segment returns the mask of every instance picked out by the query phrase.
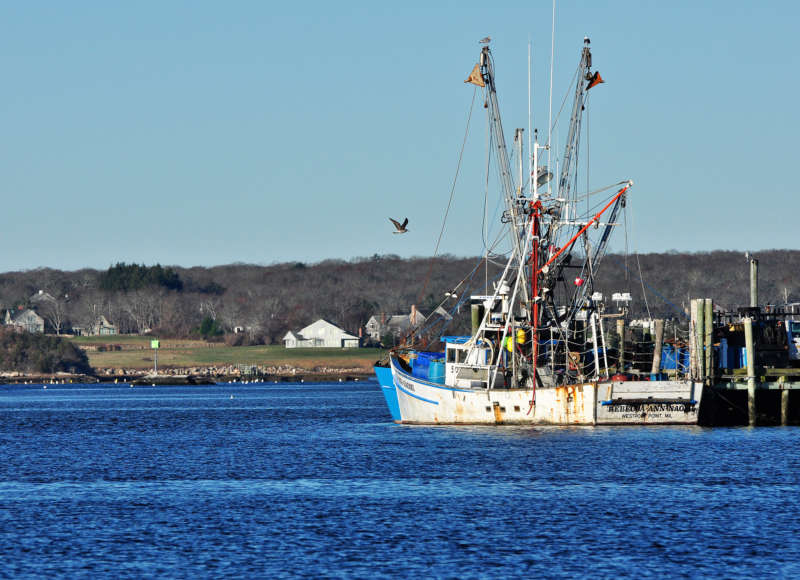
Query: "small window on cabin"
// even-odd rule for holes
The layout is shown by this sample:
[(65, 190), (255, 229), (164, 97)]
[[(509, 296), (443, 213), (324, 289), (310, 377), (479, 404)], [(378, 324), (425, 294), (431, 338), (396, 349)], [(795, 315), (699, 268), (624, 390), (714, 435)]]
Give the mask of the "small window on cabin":
[(456, 361), (455, 360), (455, 355), (456, 351), (453, 349), (448, 349), (447, 352), (447, 362), (451, 363)]

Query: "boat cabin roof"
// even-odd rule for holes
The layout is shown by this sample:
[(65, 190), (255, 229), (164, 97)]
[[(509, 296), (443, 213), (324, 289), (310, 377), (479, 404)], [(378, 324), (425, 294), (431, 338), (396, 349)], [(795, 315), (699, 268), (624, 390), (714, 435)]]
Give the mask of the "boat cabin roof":
[(468, 336), (443, 336), (439, 338), (443, 342), (449, 344), (464, 344), (472, 337)]

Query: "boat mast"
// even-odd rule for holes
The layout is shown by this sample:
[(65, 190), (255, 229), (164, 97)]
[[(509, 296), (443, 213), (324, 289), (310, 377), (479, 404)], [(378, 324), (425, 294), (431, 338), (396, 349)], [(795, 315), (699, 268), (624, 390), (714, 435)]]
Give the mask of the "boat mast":
[(480, 70), (487, 90), (486, 95), (486, 104), (488, 111), (491, 133), (495, 143), (495, 152), (497, 156), (499, 172), (506, 206), (505, 219), (511, 222), (512, 240), (515, 254), (521, 258), (520, 237), (520, 215), (516, 201), (517, 190), (514, 184), (513, 174), (506, 146), (499, 109), (499, 105), (496, 90), (491, 52), (488, 46), (483, 46), (480, 57)]
[(584, 45), (579, 66), (579, 75), (576, 86), (568, 134), (561, 166), (561, 171), (558, 184), (558, 197), (565, 203), (569, 205), (571, 198), (572, 181), (576, 179), (577, 173), (576, 166), (580, 135), (580, 129), (587, 85), (592, 76), (590, 71), (592, 60), (589, 46), (590, 41), (587, 36), (584, 40)]
[(530, 263), (531, 289), (531, 305), (530, 309), (531, 317), (531, 363), (532, 385), (534, 392), (532, 404), (535, 398), (539, 337), (538, 339), (540, 315), (539, 310), (540, 303), (539, 293), (540, 233), (540, 225), (542, 204), (538, 194), (538, 134), (535, 130), (534, 135), (532, 156), (533, 162), (531, 197), (531, 231), (532, 247)]
[[(541, 227), (547, 231), (539, 234), (547, 237), (547, 252), (536, 269), (543, 276), (538, 280), (539, 288), (548, 291), (548, 295), (541, 294), (540, 299), (547, 298), (547, 305), (554, 306), (553, 301), (557, 281), (565, 279), (562, 272), (572, 258), (573, 244), (577, 241), (579, 236), (573, 236), (574, 232), (586, 223), (574, 220), (570, 210), (577, 207), (577, 192), (573, 191), (573, 185), (577, 187), (577, 169), (582, 117), (586, 98), (586, 91), (597, 82), (602, 82), (598, 75), (591, 73), (592, 58), (589, 38), (584, 38), (584, 43), (580, 59), (567, 138), (560, 166), (555, 198), (548, 205), (547, 212), (540, 215)], [(554, 308), (549, 312), (550, 318), (557, 317), (551, 323), (559, 325), (570, 320), (580, 306), (575, 306), (575, 301), (581, 302), (588, 287), (581, 284), (574, 293), (564, 290), (563, 303), (566, 307), (565, 318), (557, 315)], [(592, 260), (592, 252), (586, 235), (584, 239), (587, 260)]]

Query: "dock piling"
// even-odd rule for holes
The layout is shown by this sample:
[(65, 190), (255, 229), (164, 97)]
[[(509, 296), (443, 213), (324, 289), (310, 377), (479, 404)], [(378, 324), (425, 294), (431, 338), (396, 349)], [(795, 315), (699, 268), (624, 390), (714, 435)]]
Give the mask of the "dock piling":
[(755, 399), (756, 393), (755, 366), (755, 358), (752, 323), (752, 318), (747, 317), (743, 319), (745, 335), (745, 343), (747, 362), (747, 379), (748, 423), (751, 427), (756, 425), (756, 403)]
[(691, 304), (691, 322), (692, 326), (690, 339), (693, 345), (693, 349), (690, 345), (692, 368), (692, 375), (695, 380), (703, 380), (705, 376), (705, 327), (705, 299), (692, 299)]
[(754, 258), (750, 258), (750, 307), (758, 307), (758, 259)]
[(704, 300), (704, 330), (705, 332), (703, 346), (704, 344), (705, 361), (704, 366), (706, 381), (709, 385), (713, 374), (713, 307), (712, 300), (708, 298)]
[(654, 321), (655, 346), (654, 347), (653, 358), (651, 368), (651, 374), (655, 374), (660, 372), (664, 329), (664, 319), (658, 319)]
[(784, 426), (788, 425), (789, 405), (789, 395), (790, 391), (784, 388), (781, 392), (781, 408), (780, 415), (781, 425)]

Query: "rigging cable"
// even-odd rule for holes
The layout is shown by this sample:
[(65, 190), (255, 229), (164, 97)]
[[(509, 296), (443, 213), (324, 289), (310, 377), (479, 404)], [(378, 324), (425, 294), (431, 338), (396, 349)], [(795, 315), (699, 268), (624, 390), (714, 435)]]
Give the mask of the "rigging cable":
[(637, 266), (639, 273), (639, 277), (641, 284), (642, 291), (645, 304), (648, 316), (648, 319), (653, 319), (650, 311), (644, 284), (639, 257), (638, 250), (634, 254), (636, 258)]
[[(459, 291), (459, 297), (455, 304), (447, 314), (452, 314), (456, 311), (468, 300), (470, 286), (467, 282), (471, 282), (482, 263), (484, 259), (480, 258), (471, 271), (460, 281), (456, 284), (448, 294), (450, 294), (460, 289), (462, 285), (465, 285), (463, 291)], [(425, 325), (416, 330), (421, 334), (430, 332), (439, 320), (429, 322), (426, 318)], [(439, 308), (443, 308), (445, 303), (452, 296), (446, 296), (437, 306), (434, 310), (435, 313)], [(444, 323), (442, 326), (442, 333), (448, 325), (450, 321), (442, 318)], [(406, 335), (406, 340), (413, 331)]]
[[(638, 251), (634, 249), (634, 256), (635, 256), (637, 265), (639, 278), (641, 285), (643, 297), (645, 304), (646, 309), (648, 316), (648, 318), (652, 318), (648, 302), (644, 284)], [(626, 218), (626, 228), (627, 226), (627, 214), (631, 211), (631, 225), (632, 237), (633, 235), (634, 224), (633, 221), (634, 217), (632, 211), (630, 210), (626, 208), (625, 214)]]
[[(491, 155), (490, 153), (492, 144), (491, 127), (491, 123), (487, 123), (486, 150), (487, 157), (486, 170), (486, 178), (484, 192), (484, 203), (482, 220), (483, 220), (481, 231), (486, 260), (484, 276), (485, 280), (485, 286), (484, 293), (488, 293), (488, 258), (489, 250), (487, 242), (488, 236), (488, 226), (487, 222), (489, 182), (489, 178), (491, 163)], [(488, 101), (488, 94), (486, 97)]]
[[(551, 49), (550, 59), (549, 82), (548, 115), (547, 158), (547, 163), (548, 169), (552, 171), (551, 155), (552, 141), (552, 106), (553, 84), (554, 55), (555, 33), (555, 22), (556, 0), (553, 0), (552, 5)], [(551, 188), (552, 184), (548, 180), (547, 194), (551, 194)]]
[(475, 96), (477, 93), (478, 88), (476, 85), (473, 95), (468, 116), (465, 132), (460, 151), (456, 171), (453, 182), (448, 203), (439, 236), (435, 248), (433, 257), (437, 257), (439, 247), (445, 228), (447, 219), (452, 203), (454, 197), (455, 189), (463, 158), (463, 154), (465, 147), (474, 106)]
[[(556, 120), (552, 124), (551, 131), (554, 130), (558, 123), (558, 121), (568, 98), (572, 91), (572, 86), (575, 81), (577, 76), (581, 69), (580, 62), (571, 80), (565, 93), (565, 95), (560, 108), (556, 116)], [(548, 147), (550, 144), (548, 142)]]
[[(590, 130), (588, 100), (591, 93), (587, 91), (584, 102), (585, 132), (585, 144), (586, 166), (586, 188), (587, 192), (590, 191)], [(578, 197), (578, 193), (577, 188), (574, 194), (577, 205)], [(588, 197), (587, 197), (587, 210), (589, 206)]]
[[(586, 190), (589, 191), (590, 187), (590, 153), (589, 130), (589, 111), (587, 106), (590, 93), (586, 92), (583, 105), (584, 109), (585, 127), (585, 144), (586, 166)], [(586, 261), (588, 265), (589, 275), (589, 283), (593, 292), (595, 281), (594, 270), (591, 258), (591, 243), (587, 231), (585, 241)], [(576, 208), (578, 203), (577, 192), (577, 185), (574, 193), (576, 201)], [(589, 211), (590, 203), (587, 195), (587, 212)]]
[[(641, 283), (645, 285), (650, 291), (652, 293), (659, 297), (662, 301), (684, 317), (689, 318), (685, 311), (666, 298), (649, 284), (645, 283), (641, 277), (640, 279)], [(626, 273), (626, 278), (631, 273), (626, 263), (619, 261), (614, 255), (610, 255), (611, 260), (615, 262), (624, 269)]]
[(628, 225), (627, 210), (624, 214), (624, 264), (625, 274), (626, 288), (630, 293), (630, 276), (629, 278), (630, 271), (628, 267), (628, 259), (630, 250), (628, 236)]
[[(477, 93), (478, 87), (476, 86), (473, 94), (467, 121), (465, 132), (460, 151), (456, 171), (451, 188), (450, 195), (440, 231), (434, 251), (433, 258), (437, 257), (439, 248), (445, 229), (447, 220), (454, 196), (458, 177), (459, 175), (466, 143), (469, 132), (469, 128), (474, 107), (475, 97)], [(433, 260), (432, 260), (424, 281), (422, 288), (417, 301), (419, 302), (425, 294), (430, 278), (433, 266)]]
[[(590, 191), (583, 195), (574, 197), (576, 200), (580, 201), (592, 196), (602, 193), (608, 190), (628, 183), (628, 180), (625, 180), (612, 184)], [(603, 202), (601, 202), (593, 207), (597, 207)]]

